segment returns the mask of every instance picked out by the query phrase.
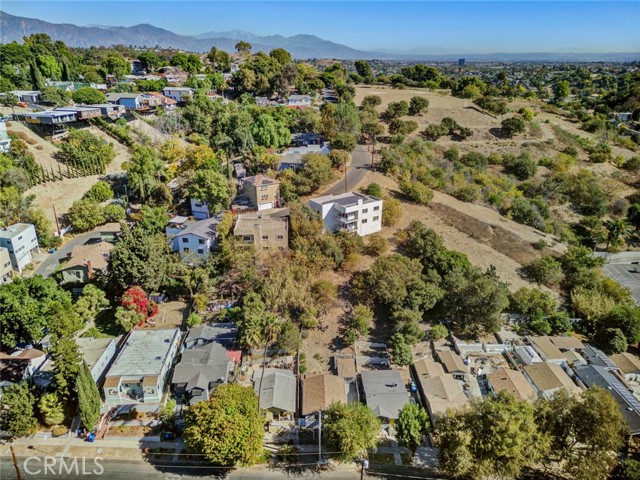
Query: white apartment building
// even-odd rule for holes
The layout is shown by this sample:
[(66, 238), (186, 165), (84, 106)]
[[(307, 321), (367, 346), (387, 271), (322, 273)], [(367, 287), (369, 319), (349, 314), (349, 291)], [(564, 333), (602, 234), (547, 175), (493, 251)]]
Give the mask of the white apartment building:
[(334, 232), (342, 231), (355, 232), (360, 236), (364, 236), (381, 231), (382, 227), (382, 200), (372, 196), (359, 194), (354, 192), (349, 192), (341, 194), (323, 196), (309, 200), (308, 205), (311, 209), (319, 212), (327, 229)]
[(9, 252), (6, 247), (0, 247), (0, 284), (7, 283), (11, 281), (13, 270), (12, 264)]
[(184, 87), (167, 87), (163, 89), (163, 94), (168, 97), (178, 102), (185, 102), (189, 98), (194, 98), (194, 91), (192, 88)]
[(32, 251), (36, 249), (39, 253), (39, 245), (35, 229), (33, 225), (24, 223), (18, 223), (8, 227), (0, 228), (0, 247), (4, 247), (8, 249), (9, 254), (13, 269), (20, 272), (32, 261)]
[(214, 218), (197, 221), (190, 221), (185, 217), (178, 216), (169, 221), (165, 231), (170, 243), (172, 251), (180, 253), (181, 257), (185, 258), (189, 261), (204, 260), (211, 253), (217, 242), (217, 227), (218, 221)]

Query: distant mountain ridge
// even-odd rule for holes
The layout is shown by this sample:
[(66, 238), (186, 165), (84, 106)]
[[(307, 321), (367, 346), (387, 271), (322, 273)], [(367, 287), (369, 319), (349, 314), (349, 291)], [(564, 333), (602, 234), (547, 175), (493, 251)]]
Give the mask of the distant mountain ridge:
[(283, 48), (289, 51), (293, 57), (300, 59), (317, 58), (327, 58), (348, 60), (363, 59), (377, 59), (427, 61), (455, 61), (459, 58), (464, 58), (470, 62), (494, 61), (515, 62), (536, 61), (540, 62), (587, 61), (603, 61), (624, 62), (640, 60), (640, 53), (501, 53), (479, 54), (406, 54), (371, 52), (359, 50), (311, 35), (301, 34), (289, 37), (279, 35), (261, 36), (238, 30), (233, 30), (222, 32), (208, 32), (193, 36), (182, 35), (148, 24), (141, 24), (129, 27), (95, 25), (81, 26), (70, 24), (56, 24), (36, 19), (16, 16), (0, 11), (0, 41), (5, 44), (13, 41), (22, 42), (23, 37), (36, 33), (45, 33), (55, 40), (60, 40), (73, 47), (110, 46), (116, 44), (130, 45), (140, 47), (153, 47), (172, 48), (198, 52), (208, 52), (213, 46), (232, 53), (238, 41), (243, 40), (251, 43), (254, 51), (268, 51), (274, 48)]

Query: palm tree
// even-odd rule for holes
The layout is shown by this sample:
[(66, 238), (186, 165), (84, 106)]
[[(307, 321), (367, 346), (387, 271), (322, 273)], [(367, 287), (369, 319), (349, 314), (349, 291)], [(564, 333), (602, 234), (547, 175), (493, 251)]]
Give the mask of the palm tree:
[(617, 220), (611, 220), (607, 223), (606, 227), (608, 231), (607, 238), (607, 250), (611, 246), (616, 247), (620, 245), (624, 240), (624, 239), (632, 234), (631, 228), (628, 224), (627, 220), (623, 219), (619, 219)]

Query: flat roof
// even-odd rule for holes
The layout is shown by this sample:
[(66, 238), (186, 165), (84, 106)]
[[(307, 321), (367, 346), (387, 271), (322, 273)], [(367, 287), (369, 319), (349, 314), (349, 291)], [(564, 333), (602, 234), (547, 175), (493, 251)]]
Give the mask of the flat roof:
[(399, 372), (394, 370), (379, 370), (375, 371), (365, 371), (360, 374), (367, 405), (378, 416), (391, 419), (397, 419), (400, 412), (406, 403), (410, 402), (410, 397)]
[(14, 237), (26, 231), (30, 228), (36, 228), (32, 224), (24, 223), (18, 223), (6, 227), (0, 228), (0, 238), (5, 238), (9, 239)]
[(78, 345), (81, 356), (88, 366), (90, 370), (102, 356), (112, 342), (117, 342), (119, 338), (102, 338), (80, 337), (75, 340)]
[(323, 196), (310, 199), (310, 202), (323, 205), (330, 203), (337, 203), (343, 206), (347, 206), (356, 205), (360, 199), (365, 203), (377, 202), (382, 200), (369, 195), (364, 195), (354, 192), (346, 192), (341, 194), (336, 194)]
[(150, 376), (159, 374), (165, 362), (172, 344), (176, 338), (180, 335), (180, 331), (177, 327), (173, 329), (143, 330), (132, 330), (123, 347), (107, 374), (107, 377), (122, 376)]

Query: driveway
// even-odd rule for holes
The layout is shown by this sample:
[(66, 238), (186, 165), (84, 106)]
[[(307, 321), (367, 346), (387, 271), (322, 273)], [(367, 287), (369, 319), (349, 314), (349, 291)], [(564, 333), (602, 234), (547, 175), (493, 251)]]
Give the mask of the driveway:
[[(371, 161), (371, 155), (363, 145), (357, 145), (352, 154), (352, 159), (349, 167), (347, 170), (347, 191), (353, 191), (361, 183), (370, 167)], [(345, 193), (345, 184), (343, 176), (340, 180), (319, 195), (327, 195)]]
[(47, 256), (41, 264), (37, 267), (33, 273), (33, 275), (41, 275), (46, 278), (52, 275), (61, 262), (67, 259), (75, 246), (84, 245), (90, 242), (101, 239), (101, 231), (93, 231), (91, 232), (85, 233), (73, 238), (58, 249), (52, 254), (47, 254)]

